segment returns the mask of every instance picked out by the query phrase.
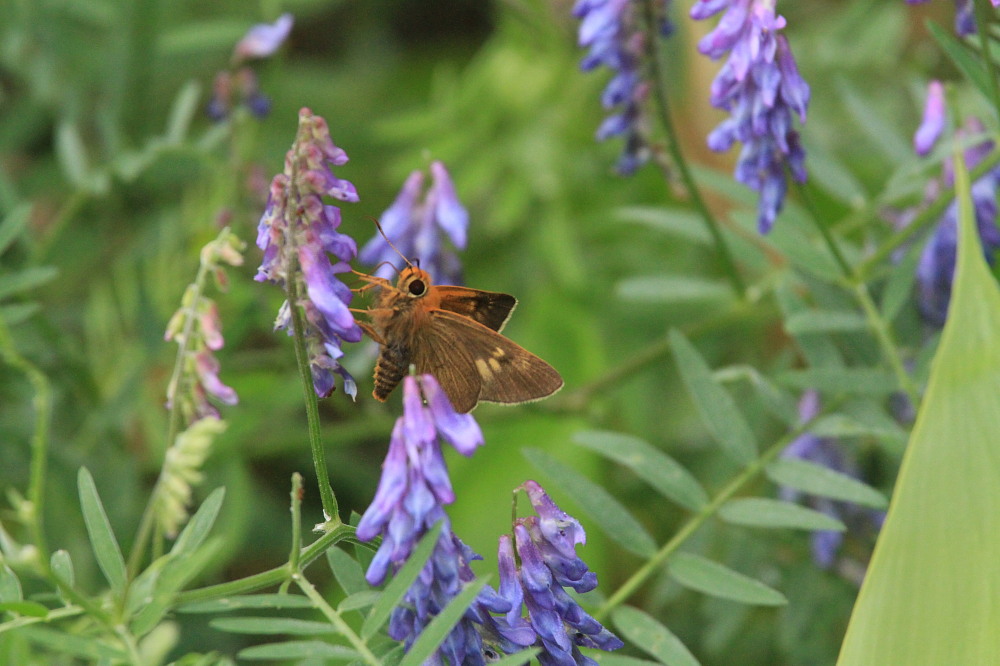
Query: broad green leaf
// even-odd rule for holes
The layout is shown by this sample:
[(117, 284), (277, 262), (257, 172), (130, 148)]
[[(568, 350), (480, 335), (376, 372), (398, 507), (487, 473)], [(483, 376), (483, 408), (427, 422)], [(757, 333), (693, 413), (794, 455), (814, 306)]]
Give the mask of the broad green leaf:
[(680, 275), (656, 275), (632, 277), (621, 280), (616, 284), (616, 295), (623, 300), (627, 301), (658, 304), (684, 303), (699, 301), (719, 301), (731, 298), (732, 288), (721, 282)]
[(753, 527), (770, 528), (784, 528), (810, 530), (826, 530), (845, 531), (845, 527), (839, 520), (817, 511), (784, 501), (764, 498), (744, 498), (731, 500), (719, 508), (719, 517), (730, 523)]
[(6, 603), (7, 602), (21, 601), (23, 598), (23, 591), (19, 580), (15, 573), (9, 566), (0, 561), (0, 602)]
[(1000, 664), (1000, 545), (1000, 347), (1000, 290), (983, 258), (969, 198), (969, 180), (960, 155), (954, 160), (959, 204), (959, 237), (957, 266), (949, 312), (927, 386), (901, 466), (892, 501), (847, 629), (838, 664), (842, 666), (878, 664)]
[(525, 448), (521, 452), (536, 468), (554, 481), (556, 485), (573, 498), (579, 505), (584, 513), (609, 537), (631, 552), (646, 558), (651, 557), (657, 550), (656, 543), (637, 520), (612, 496), (603, 488), (562, 463), (544, 451), (532, 448)]
[(16, 272), (4, 274), (0, 284), (0, 300), (13, 295), (36, 288), (54, 279), (58, 273), (57, 268), (46, 266), (30, 267)]
[(419, 543), (410, 555), (403, 567), (396, 573), (385, 587), (381, 595), (362, 625), (361, 636), (366, 640), (372, 637), (383, 625), (389, 618), (392, 611), (402, 600), (405, 594), (430, 558), (441, 534), (443, 524), (439, 522), (421, 538)]
[(623, 605), (613, 612), (612, 617), (621, 637), (627, 645), (632, 645), (655, 657), (663, 664), (670, 666), (698, 666), (699, 662), (681, 641), (666, 627), (650, 615), (638, 609)]
[(786, 332), (791, 335), (806, 333), (843, 332), (848, 331), (861, 331), (867, 328), (867, 322), (861, 314), (850, 311), (805, 310), (794, 314), (787, 318), (784, 324)]
[(225, 494), (225, 488), (220, 487), (215, 490), (206, 498), (187, 524), (182, 530), (171, 549), (171, 554), (178, 555), (193, 551), (199, 547), (207, 537), (221, 509)]
[(310, 608), (314, 605), (306, 596), (295, 594), (251, 594), (191, 603), (180, 606), (177, 611), (187, 613), (217, 613), (243, 609), (283, 609)]
[(464, 585), (464, 589), (449, 602), (445, 607), (424, 629), (400, 662), (400, 666), (419, 666), (429, 659), (453, 628), (462, 618), (467, 608), (475, 601), (476, 597), (486, 584), (486, 579), (477, 579)]
[(843, 393), (855, 395), (862, 394), (872, 396), (887, 396), (899, 390), (896, 379), (888, 372), (875, 368), (830, 368), (826, 367), (783, 372), (777, 378), (778, 383), (801, 390), (813, 389), (832, 394)]
[(99, 496), (92, 476), (86, 468), (82, 467), (78, 474), (78, 490), (85, 524), (98, 565), (105, 577), (116, 592), (121, 593), (125, 588), (127, 577), (124, 559)]
[(878, 509), (884, 509), (887, 504), (885, 497), (875, 489), (858, 480), (824, 466), (800, 459), (784, 458), (772, 462), (766, 469), (767, 476), (777, 484), (790, 487), (811, 494), (842, 500)]
[(370, 587), (365, 579), (363, 570), (358, 562), (338, 547), (327, 548), (326, 555), (327, 561), (335, 578), (346, 594), (350, 595), (369, 591)]
[(703, 593), (752, 605), (784, 605), (788, 600), (780, 593), (761, 582), (733, 570), (721, 564), (693, 554), (681, 552), (674, 555), (669, 561), (669, 572), (671, 577), (683, 586)]
[(573, 439), (579, 444), (627, 467), (663, 495), (694, 511), (698, 510), (709, 501), (707, 494), (695, 478), (682, 466), (669, 456), (639, 438), (623, 434), (605, 431), (585, 431), (576, 434)]
[(275, 635), (273, 634), (310, 635), (334, 633), (338, 630), (329, 623), (323, 622), (281, 617), (225, 617), (212, 619), (209, 624), (212, 628), (229, 633)]
[(19, 205), (7, 214), (0, 223), (0, 255), (20, 236), (27, 226), (30, 218), (31, 205), (26, 203)]
[(713, 377), (708, 365), (690, 342), (678, 330), (671, 330), (670, 335), (671, 347), (682, 378), (703, 422), (725, 454), (738, 463), (746, 464), (755, 459), (757, 452), (757, 443), (749, 426), (730, 395)]
[(332, 644), (316, 640), (311, 641), (292, 641), (266, 644), (243, 649), (237, 655), (240, 659), (249, 660), (307, 660), (329, 660), (346, 661), (360, 658), (358, 653), (352, 649), (345, 646)]
[(48, 616), (49, 608), (39, 603), (32, 601), (12, 601), (0, 603), (0, 613), (8, 611), (24, 616), (35, 617), (43, 617)]

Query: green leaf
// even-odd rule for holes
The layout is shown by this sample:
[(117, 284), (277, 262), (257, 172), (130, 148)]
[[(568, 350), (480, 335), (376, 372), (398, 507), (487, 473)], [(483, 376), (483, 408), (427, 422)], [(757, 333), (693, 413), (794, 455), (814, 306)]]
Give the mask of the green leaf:
[[(153, 580), (152, 598), (137, 606), (138, 610), (131, 626), (132, 632), (138, 636), (143, 636), (155, 627), (173, 604), (176, 596), (187, 583), (203, 571), (208, 564), (215, 558), (222, 547), (222, 542), (217, 539), (209, 542), (204, 546), (192, 552), (186, 552), (180, 555), (169, 554), (164, 560), (162, 572)], [(130, 590), (130, 602), (135, 599)]]
[(25, 321), (36, 314), (41, 311), (41, 306), (37, 303), (16, 303), (0, 307), (0, 317), (10, 326), (15, 326)]
[(749, 426), (730, 395), (713, 377), (710, 368), (695, 348), (677, 329), (670, 331), (670, 340), (675, 359), (682, 378), (694, 402), (702, 421), (726, 455), (738, 463), (746, 464), (754, 460), (757, 454), (757, 443)]
[(957, 265), (949, 311), (923, 399), (901, 465), (892, 501), (851, 617), (838, 662), (840, 666), (879, 664), (1000, 664), (1000, 643), (996, 629), (1000, 624), (1000, 438), (1000, 290), (985, 261), (977, 233), (969, 193), (969, 180), (960, 153), (954, 161), (959, 207), (959, 236)]
[(393, 577), (384, 589), (381, 595), (362, 625), (361, 636), (366, 640), (372, 637), (388, 620), (392, 611), (401, 601), (431, 556), (440, 536), (443, 525), (439, 522), (424, 535), (403, 566)]
[(540, 648), (530, 648), (513, 654), (507, 655), (496, 661), (489, 662), (489, 666), (521, 666), (529, 663), (531, 659), (535, 657), (540, 652)]
[(98, 565), (114, 591), (119, 594), (124, 591), (127, 580), (125, 564), (122, 554), (99, 496), (92, 476), (86, 468), (82, 467), (78, 474), (78, 490), (85, 524)]
[(907, 250), (890, 275), (882, 294), (880, 309), (882, 317), (888, 322), (893, 321), (906, 303), (910, 300), (916, 276), (916, 271), (923, 247), (922, 243), (913, 243)]
[(209, 624), (212, 628), (229, 633), (273, 635), (278, 634), (301, 635), (310, 635), (334, 633), (338, 631), (330, 623), (281, 617), (227, 617), (211, 619)]
[(656, 206), (628, 206), (617, 209), (613, 217), (623, 222), (630, 222), (640, 224), (651, 230), (670, 235), (695, 244), (709, 246), (712, 242), (711, 234), (707, 230), (701, 217), (689, 210)]
[(187, 135), (192, 119), (199, 109), (200, 93), (200, 84), (190, 79), (183, 86), (176, 96), (171, 110), (166, 133), (166, 140), (171, 143), (181, 143)]
[(905, 439), (906, 435), (894, 422), (878, 423), (870, 423), (859, 420), (853, 416), (844, 414), (829, 414), (818, 419), (812, 424), (810, 431), (814, 434), (821, 437), (836, 437), (840, 438), (870, 436), (886, 439), (885, 438), (897, 439), (901, 437)]
[(521, 452), (536, 468), (554, 481), (556, 485), (573, 498), (579, 505), (582, 511), (609, 537), (631, 552), (646, 558), (651, 557), (657, 550), (656, 543), (636, 519), (612, 496), (603, 488), (562, 463), (547, 453), (535, 448), (525, 448)]
[(856, 395), (887, 396), (899, 390), (895, 377), (886, 371), (874, 368), (832, 368), (826, 367), (782, 372), (776, 379), (781, 384), (801, 390), (813, 389), (828, 393), (846, 393)]
[(669, 561), (669, 575), (682, 586), (711, 595), (747, 604), (773, 606), (786, 604), (787, 600), (782, 594), (762, 583), (718, 563), (696, 555), (682, 552), (674, 555)]
[(805, 149), (809, 156), (809, 172), (810, 182), (817, 184), (826, 191), (841, 201), (853, 208), (860, 208), (866, 204), (868, 197), (862, 185), (855, 177), (852, 171), (820, 142), (809, 141)]
[(191, 603), (180, 606), (177, 611), (187, 613), (217, 613), (243, 609), (283, 609), (312, 608), (313, 604), (306, 596), (294, 594), (251, 594)]
[(20, 628), (18, 632), (32, 642), (56, 652), (71, 655), (94, 662), (101, 661), (115, 663), (129, 663), (128, 655), (119, 647), (107, 644), (97, 637), (84, 637), (38, 625)]
[(796, 335), (806, 333), (821, 333), (855, 331), (862, 331), (869, 327), (864, 317), (858, 313), (850, 311), (803, 310), (788, 317), (783, 325), (788, 335)]
[(359, 659), (360, 655), (352, 649), (345, 646), (332, 644), (316, 640), (311, 641), (291, 641), (254, 646), (240, 650), (237, 656), (241, 659), (250, 660), (288, 660), (292, 659), (301, 660), (334, 660), (343, 661)]
[(420, 666), (431, 657), (453, 628), (462, 618), (466, 610), (474, 601), (486, 583), (486, 579), (477, 579), (465, 585), (463, 590), (451, 600), (448, 604), (424, 629), (400, 662), (400, 666)]
[(23, 203), (11, 210), (0, 222), (0, 255), (23, 233), (27, 226), (30, 219), (31, 204)]
[(52, 280), (59, 274), (55, 267), (43, 266), (41, 267), (31, 267), (13, 273), (5, 274), (0, 282), (0, 300), (16, 294), (34, 289)]
[[(841, 354), (828, 335), (819, 334), (792, 335), (806, 359), (808, 365), (812, 367), (837, 367), (842, 365)], [(789, 276), (777, 283), (775, 290), (775, 295), (784, 318), (788, 319), (795, 315), (809, 309), (798, 294), (799, 284)]]
[(616, 653), (600, 654), (599, 663), (603, 666), (657, 666), (663, 662), (658, 661), (653, 661), (622, 655)]
[(75, 576), (72, 561), (69, 553), (65, 550), (57, 550), (52, 555), (50, 559), (50, 565), (53, 572), (61, 581), (71, 587), (75, 584)]
[(59, 122), (56, 131), (56, 138), (55, 145), (60, 164), (67, 179), (76, 188), (86, 190), (87, 181), (90, 171), (89, 161), (83, 141), (76, 125), (70, 122)]
[(931, 21), (927, 21), (926, 25), (931, 34), (941, 48), (965, 76), (979, 91), (982, 96), (987, 99), (992, 99), (992, 87), (990, 81), (990, 75), (983, 63), (979, 54), (971, 51), (948, 30)]
[(632, 645), (655, 657), (663, 664), (670, 666), (698, 666), (699, 662), (679, 639), (666, 627), (650, 615), (638, 609), (626, 605), (616, 609), (612, 615), (613, 620), (626, 644)]
[(884, 509), (887, 504), (885, 497), (878, 491), (858, 480), (824, 466), (803, 460), (791, 458), (782, 458), (768, 465), (766, 471), (768, 477), (777, 484), (790, 487), (811, 494), (850, 502), (878, 509)]
[(618, 282), (615, 289), (617, 297), (626, 301), (663, 305), (668, 304), (709, 301), (721, 301), (731, 297), (732, 289), (724, 283), (682, 275), (657, 275), (626, 278)]
[(338, 547), (327, 548), (326, 555), (327, 561), (335, 578), (347, 595), (370, 591), (370, 587), (365, 579), (363, 570), (358, 562)]
[(209, 534), (221, 509), (225, 494), (225, 488), (220, 487), (214, 490), (204, 501), (178, 536), (171, 550), (171, 554), (178, 555), (193, 551), (203, 543)]
[(371, 607), (376, 603), (380, 595), (378, 591), (368, 590), (367, 591), (357, 592), (345, 597), (338, 606), (337, 610), (341, 612), (346, 612)]
[(0, 602), (5, 603), (19, 601), (23, 600), (23, 591), (19, 579), (13, 570), (6, 564), (0, 561)]
[(846, 531), (845, 527), (839, 520), (818, 511), (784, 501), (764, 498), (744, 498), (731, 500), (720, 508), (719, 515), (722, 519), (730, 523), (753, 527), (770, 528), (785, 528), (809, 530), (823, 530)]
[(0, 613), (7, 611), (15, 613), (23, 616), (34, 617), (46, 617), (49, 612), (49, 608), (39, 603), (32, 601), (11, 601), (7, 602), (0, 602)]
[(605, 431), (584, 431), (574, 435), (574, 441), (583, 446), (627, 467), (666, 497), (693, 511), (697, 511), (708, 502), (708, 495), (695, 478), (682, 466), (669, 456), (639, 438), (623, 434)]

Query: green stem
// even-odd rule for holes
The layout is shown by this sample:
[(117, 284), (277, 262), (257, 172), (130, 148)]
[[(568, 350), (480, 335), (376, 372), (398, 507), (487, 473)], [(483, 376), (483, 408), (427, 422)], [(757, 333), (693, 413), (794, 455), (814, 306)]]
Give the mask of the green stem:
[(332, 606), (317, 592), (315, 588), (304, 576), (301, 572), (292, 573), (292, 578), (313, 603), (324, 615), (350, 643), (366, 663), (377, 666), (382, 662), (370, 650), (365, 642)]
[(702, 219), (712, 238), (723, 264), (723, 268), (735, 292), (741, 300), (745, 297), (746, 287), (715, 217), (708, 208), (684, 156), (672, 119), (666, 90), (664, 74), (660, 62), (660, 36), (657, 24), (653, 0), (645, 0), (642, 4), (645, 18), (647, 59), (654, 96), (654, 106), (666, 137), (667, 146), (695, 209)]
[(35, 412), (35, 422), (31, 440), (31, 462), (29, 483), (27, 497), (30, 504), (30, 516), (29, 529), (40, 559), (47, 568), (49, 555), (45, 536), (43, 515), (47, 472), (48, 431), (52, 407), (52, 394), (48, 379), (37, 367), (20, 354), (5, 320), (0, 315), (0, 354), (6, 363), (17, 369), (26, 376), (34, 391), (33, 403)]
[[(702, 525), (716, 514), (720, 507), (765, 470), (766, 466), (770, 463), (795, 439), (808, 429), (819, 417), (819, 415), (787, 433), (774, 444), (762, 455), (737, 475), (707, 504), (686, 522), (676, 534), (650, 559), (616, 590), (594, 614), (595, 619), (601, 620), (612, 610), (623, 603), (651, 577), (658, 572), (671, 555), (699, 529)], [(824, 413), (833, 409), (832, 405)]]
[(906, 394), (915, 410), (919, 406), (920, 396), (915, 384), (904, 366), (894, 339), (887, 323), (878, 310), (864, 282), (854, 285), (854, 293), (864, 312), (887, 361), (896, 377), (900, 387)]

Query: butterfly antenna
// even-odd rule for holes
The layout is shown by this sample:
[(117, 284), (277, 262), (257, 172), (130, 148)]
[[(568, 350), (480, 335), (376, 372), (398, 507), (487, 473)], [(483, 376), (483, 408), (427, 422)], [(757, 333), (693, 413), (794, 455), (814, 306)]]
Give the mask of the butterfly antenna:
[(380, 234), (391, 248), (399, 255), (408, 266), (413, 267), (413, 265), (408, 258), (395, 247), (384, 231), (378, 219), (373, 217), (372, 219)]

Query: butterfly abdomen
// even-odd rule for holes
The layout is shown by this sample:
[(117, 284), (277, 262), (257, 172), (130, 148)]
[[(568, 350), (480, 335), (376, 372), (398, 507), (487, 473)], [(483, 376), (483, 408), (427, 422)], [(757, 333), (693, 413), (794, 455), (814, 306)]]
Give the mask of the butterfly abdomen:
[(390, 394), (408, 372), (411, 354), (407, 348), (399, 345), (382, 346), (374, 371), (374, 386), (373, 395), (377, 400), (385, 402)]

